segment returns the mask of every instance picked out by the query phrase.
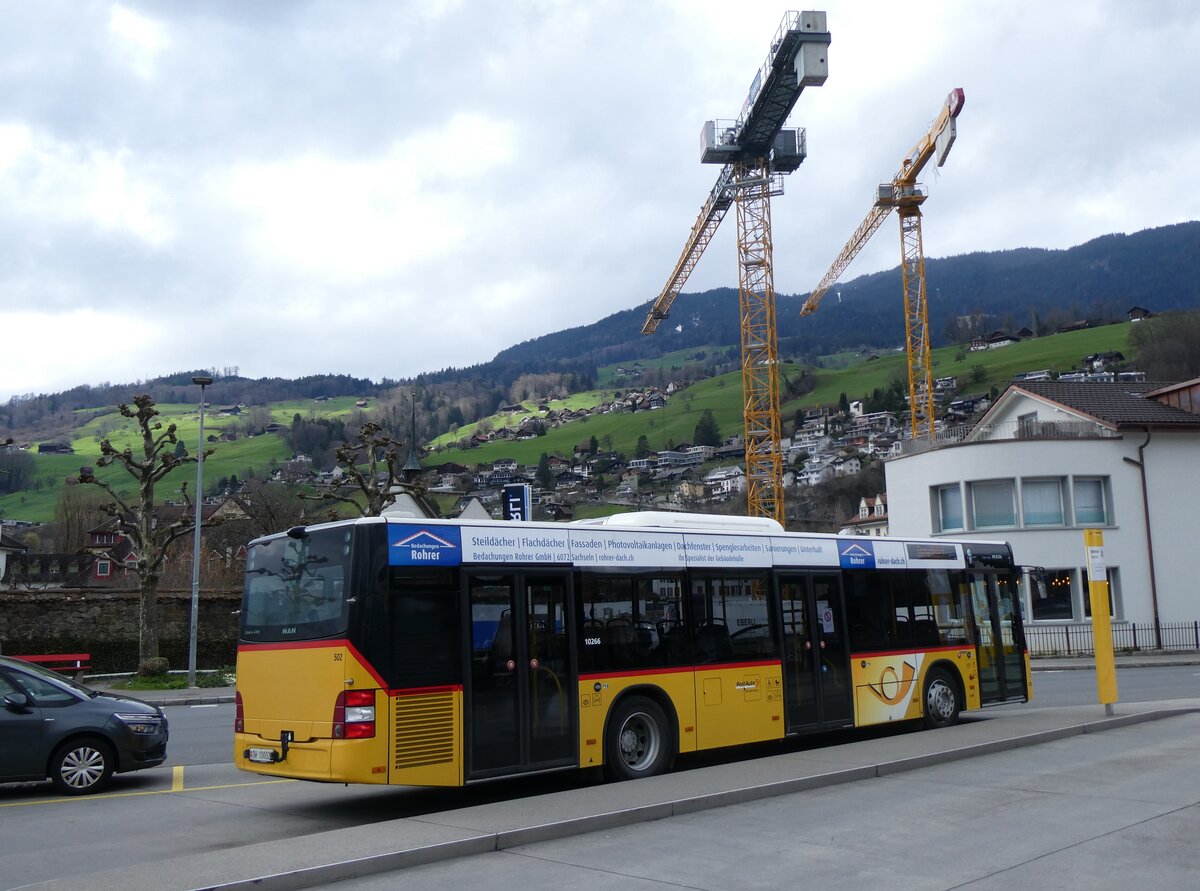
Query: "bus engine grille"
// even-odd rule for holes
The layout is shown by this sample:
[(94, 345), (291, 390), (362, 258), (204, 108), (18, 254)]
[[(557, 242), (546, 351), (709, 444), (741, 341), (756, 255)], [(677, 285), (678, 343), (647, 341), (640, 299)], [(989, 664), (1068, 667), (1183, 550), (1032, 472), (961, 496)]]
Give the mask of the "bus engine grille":
[(451, 762), (454, 757), (455, 721), (454, 697), (452, 693), (437, 693), (395, 697), (394, 717), (395, 737), (395, 755), (394, 768), (399, 769)]

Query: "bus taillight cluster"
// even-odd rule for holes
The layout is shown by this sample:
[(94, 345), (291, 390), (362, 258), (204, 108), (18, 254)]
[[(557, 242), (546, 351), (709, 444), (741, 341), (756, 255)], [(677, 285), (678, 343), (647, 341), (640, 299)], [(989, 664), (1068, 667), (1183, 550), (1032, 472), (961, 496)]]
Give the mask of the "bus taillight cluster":
[(333, 736), (337, 739), (356, 739), (373, 738), (375, 734), (375, 692), (371, 689), (370, 690), (346, 691), (339, 694), (335, 704), (333, 720)]

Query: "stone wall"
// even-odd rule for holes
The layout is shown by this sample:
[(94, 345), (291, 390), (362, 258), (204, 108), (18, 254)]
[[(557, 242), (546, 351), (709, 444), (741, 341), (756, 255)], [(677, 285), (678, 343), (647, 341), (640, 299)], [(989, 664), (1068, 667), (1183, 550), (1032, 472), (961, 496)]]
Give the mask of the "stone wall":
[[(11, 654), (91, 653), (93, 673), (135, 671), (138, 660), (138, 591), (56, 589), (43, 591), (0, 591), (0, 652)], [(231, 665), (235, 663), (240, 591), (201, 591), (197, 629), (197, 668), (204, 669)], [(158, 592), (160, 654), (168, 659), (170, 669), (187, 669), (191, 606), (191, 591), (168, 590)]]

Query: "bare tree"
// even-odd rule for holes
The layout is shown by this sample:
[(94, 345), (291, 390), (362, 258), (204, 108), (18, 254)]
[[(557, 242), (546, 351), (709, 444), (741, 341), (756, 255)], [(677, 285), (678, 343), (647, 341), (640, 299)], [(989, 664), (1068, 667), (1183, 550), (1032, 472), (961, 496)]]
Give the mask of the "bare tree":
[(1131, 327), (1130, 344), (1136, 351), (1137, 367), (1145, 371), (1149, 380), (1170, 381), (1181, 381), (1188, 380), (1200, 374), (1200, 312), (1193, 311), (1169, 314), (1141, 321)]
[[(136, 395), (133, 400), (134, 408), (122, 403), (117, 408), (123, 417), (136, 421), (142, 440), (140, 457), (129, 447), (119, 451), (106, 437), (100, 444), (101, 456), (97, 462), (100, 467), (116, 465), (124, 469), (137, 483), (137, 498), (127, 498), (107, 481), (98, 478), (86, 468), (80, 473), (79, 482), (100, 486), (112, 500), (100, 505), (100, 510), (116, 520), (117, 529), (129, 538), (135, 549), (137, 559), (133, 569), (139, 580), (139, 672), (151, 661), (159, 658), (157, 591), (167, 550), (174, 541), (193, 532), (194, 523), (186, 481), (179, 487), (187, 508), (171, 523), (155, 523), (155, 486), (177, 467), (199, 460), (197, 456), (175, 456), (176, 424), (171, 424), (163, 431), (161, 422), (154, 420), (159, 414), (150, 395)], [(214, 449), (206, 449), (203, 456), (211, 455)]]
[[(335, 459), (350, 482), (336, 488), (322, 491), (314, 495), (301, 495), (304, 499), (352, 506), (361, 516), (379, 516), (385, 508), (395, 500), (396, 490), (402, 482), (399, 453), (405, 442), (395, 440), (383, 433), (379, 424), (369, 422), (361, 426), (357, 439), (343, 443), (335, 449)], [(336, 517), (337, 513), (331, 505), (329, 512), (330, 517)]]
[(246, 520), (226, 524), (234, 527), (231, 532), (241, 532), (245, 526), (248, 533), (247, 541), (251, 538), (281, 531), (304, 522), (305, 506), (301, 498), (301, 492), (297, 486), (283, 482), (278, 483), (256, 478), (248, 481), (237, 501), (246, 515)]
[(103, 493), (77, 485), (65, 485), (55, 505), (54, 542), (55, 550), (61, 553), (74, 553), (83, 549), (87, 542), (87, 533), (102, 521), (106, 515), (100, 508), (104, 498)]

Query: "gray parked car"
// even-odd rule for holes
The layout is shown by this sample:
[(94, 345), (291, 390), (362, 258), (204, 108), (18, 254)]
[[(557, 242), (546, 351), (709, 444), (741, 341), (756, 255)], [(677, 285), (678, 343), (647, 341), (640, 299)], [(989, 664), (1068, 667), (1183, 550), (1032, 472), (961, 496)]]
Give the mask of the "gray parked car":
[(50, 779), (59, 791), (70, 795), (97, 791), (106, 785), (114, 772), (125, 772), (159, 765), (165, 760), (169, 725), (162, 710), (137, 699), (96, 691), (52, 671), (15, 658), (0, 656), (0, 783)]

